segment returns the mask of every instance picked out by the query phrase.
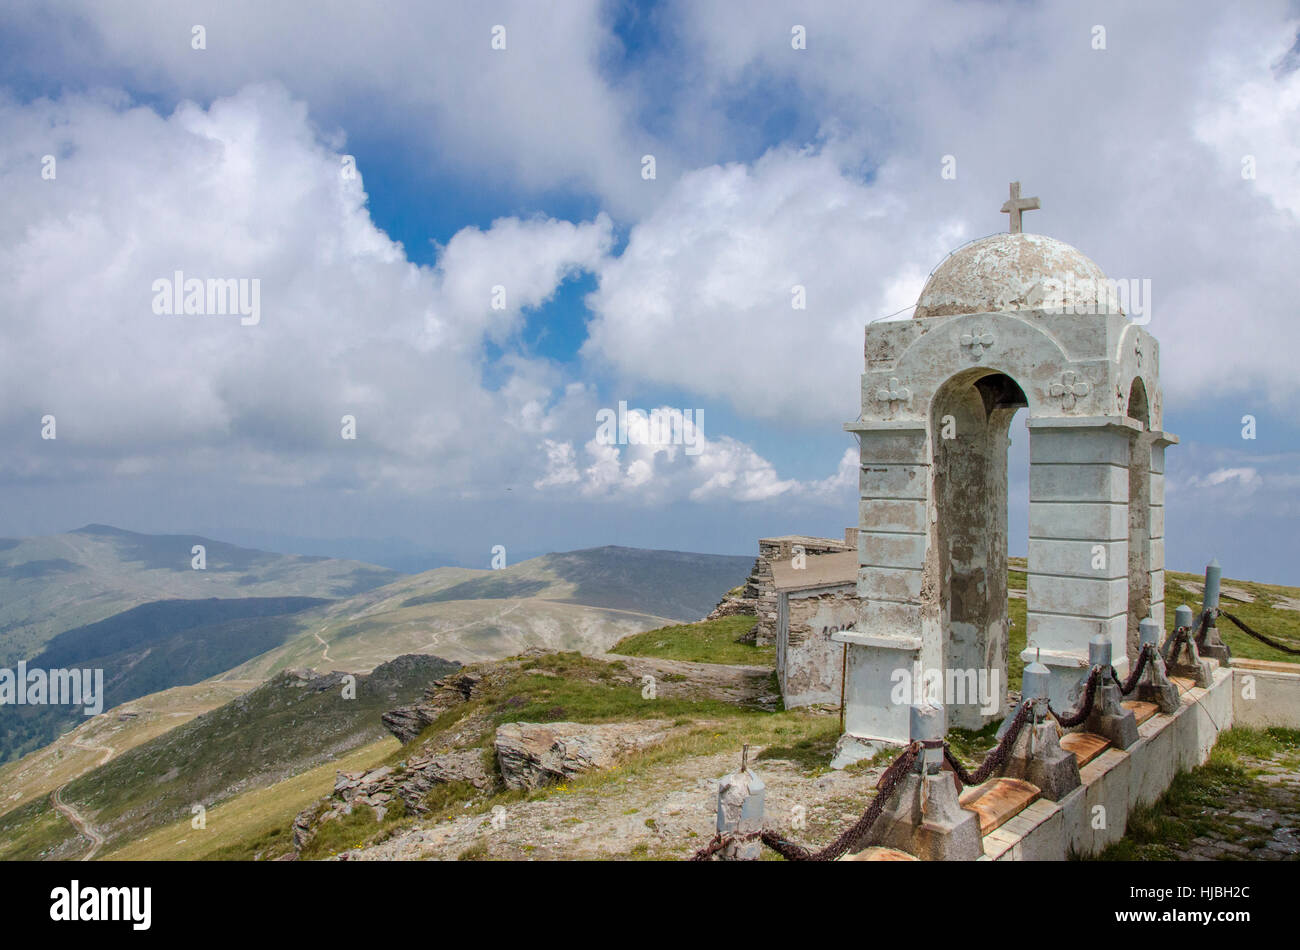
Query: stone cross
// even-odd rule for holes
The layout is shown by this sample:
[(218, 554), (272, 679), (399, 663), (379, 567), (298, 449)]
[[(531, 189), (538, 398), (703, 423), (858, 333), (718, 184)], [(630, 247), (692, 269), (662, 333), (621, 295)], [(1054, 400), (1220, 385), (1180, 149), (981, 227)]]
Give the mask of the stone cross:
[(1086, 396), (1089, 391), (1089, 384), (1085, 381), (1079, 380), (1074, 372), (1066, 371), (1063, 375), (1061, 383), (1051, 383), (1049, 390), (1050, 397), (1060, 398), (1064, 409), (1073, 409), (1078, 397)]
[(984, 350), (989, 348), (995, 343), (992, 333), (985, 331), (962, 334), (959, 340), (961, 347), (970, 347), (974, 359), (978, 361), (981, 357)]
[(1022, 223), (1021, 216), (1023, 211), (1041, 209), (1039, 197), (1025, 198), (1020, 197), (1020, 181), (1010, 183), (1010, 199), (1002, 205), (1001, 212), (1010, 214), (1009, 233), (1022, 233)]
[(889, 387), (877, 389), (876, 397), (879, 401), (888, 403), (891, 411), (894, 407), (894, 403), (904, 403), (911, 399), (911, 391), (907, 386), (900, 387), (898, 378), (892, 377), (889, 382)]

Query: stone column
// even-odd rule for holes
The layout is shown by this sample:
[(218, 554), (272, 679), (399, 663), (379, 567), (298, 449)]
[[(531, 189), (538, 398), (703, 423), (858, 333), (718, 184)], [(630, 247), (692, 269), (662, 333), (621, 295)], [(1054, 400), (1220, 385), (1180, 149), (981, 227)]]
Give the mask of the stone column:
[(915, 698), (910, 694), (900, 703), (893, 702), (897, 671), (904, 670), (910, 678), (919, 664), (942, 668), (941, 637), (932, 638), (931, 655), (922, 655), (923, 605), (922, 592), (928, 535), (931, 468), (928, 433), (923, 423), (874, 423), (868, 429), (860, 423), (845, 426), (860, 437), (861, 450), (857, 593), (861, 602), (855, 629), (834, 634), (832, 640), (848, 644), (845, 693), (845, 734), (865, 740), (907, 743), (909, 734), (909, 705)]
[(1064, 417), (1030, 419), (1030, 484), (1027, 619), (1028, 648), (1021, 654), (1025, 662), (1039, 661), (1051, 671), (1049, 695), (1053, 707), (1062, 712), (1075, 707), (1088, 675), (1089, 642), (1100, 633), (1111, 645), (1118, 674), (1127, 674), (1129, 492), (1130, 436), (1141, 425), (1111, 417)]

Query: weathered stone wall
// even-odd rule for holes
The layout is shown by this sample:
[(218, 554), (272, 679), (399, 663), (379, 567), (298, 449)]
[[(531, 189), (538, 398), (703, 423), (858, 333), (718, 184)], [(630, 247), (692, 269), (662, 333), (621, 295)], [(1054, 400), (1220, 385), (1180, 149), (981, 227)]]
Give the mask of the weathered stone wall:
[(760, 552), (748, 579), (743, 596), (755, 601), (758, 624), (755, 642), (759, 645), (773, 645), (777, 638), (777, 596), (771, 566), (774, 561), (792, 559), (795, 545), (802, 546), (804, 555), (811, 556), (853, 550), (856, 546), (856, 528), (846, 529), (846, 537), (852, 532), (853, 542), (824, 538), (793, 536), (759, 539)]
[(784, 642), (778, 642), (777, 669), (786, 708), (822, 703), (838, 705), (840, 701), (841, 672), (844, 656), (844, 646), (831, 640), (832, 633), (851, 628), (857, 616), (858, 600), (854, 584), (799, 591), (780, 592), (780, 611), (787, 621), (787, 634)]

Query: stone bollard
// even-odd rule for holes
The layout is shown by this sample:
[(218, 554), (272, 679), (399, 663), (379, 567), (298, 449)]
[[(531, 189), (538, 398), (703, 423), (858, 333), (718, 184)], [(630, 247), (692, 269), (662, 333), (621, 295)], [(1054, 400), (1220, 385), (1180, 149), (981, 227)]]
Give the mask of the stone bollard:
[(1101, 668), (1102, 673), (1096, 688), (1092, 708), (1087, 719), (1079, 728), (1084, 731), (1103, 736), (1119, 749), (1127, 749), (1139, 740), (1136, 720), (1132, 711), (1122, 706), (1123, 697), (1120, 691), (1120, 685), (1112, 673), (1111, 643), (1104, 635), (1098, 634), (1089, 642), (1089, 664), (1092, 669)]
[[(764, 815), (765, 782), (744, 764), (740, 771), (726, 775), (720, 781), (717, 806), (716, 831), (722, 835), (743, 835), (762, 830)], [(763, 846), (758, 838), (747, 840), (730, 840), (718, 853), (719, 860), (743, 861), (760, 859)]]
[(1228, 647), (1222, 641), (1215, 620), (1215, 612), (1219, 607), (1221, 583), (1221, 568), (1215, 558), (1206, 567), (1202, 615), (1208, 614), (1205, 629), (1196, 637), (1199, 657), (1216, 660), (1223, 665), (1228, 665), (1231, 655)]
[(1149, 651), (1147, 664), (1137, 688), (1137, 699), (1141, 701), (1154, 702), (1163, 714), (1172, 714), (1179, 708), (1180, 702), (1177, 687), (1168, 680), (1164, 662), (1159, 650), (1160, 627), (1153, 618), (1148, 617), (1140, 621), (1140, 650)]
[[(1190, 677), (1198, 687), (1209, 687), (1213, 680), (1213, 669), (1210, 661), (1202, 658), (1199, 654), (1195, 638), (1191, 637), (1174, 646), (1172, 633), (1162, 650), (1165, 659), (1168, 675)], [(1175, 629), (1191, 628), (1193, 624), (1193, 611), (1188, 605), (1179, 605), (1175, 612)]]
[(1022, 779), (1038, 786), (1044, 799), (1058, 801), (1081, 784), (1077, 756), (1060, 748), (1057, 724), (1046, 718), (1051, 674), (1047, 666), (1033, 661), (1024, 668), (1022, 683), (1022, 701), (1031, 705), (1029, 717), (1012, 747), (1004, 773), (1007, 777)]
[(942, 707), (927, 704), (911, 706), (909, 722), (911, 740), (925, 743), (915, 769), (900, 780), (896, 790), (862, 843), (863, 847), (874, 845), (895, 848), (925, 860), (976, 860), (983, 854), (978, 815), (960, 807), (957, 786), (951, 774), (943, 771), (944, 757), (945, 713)]

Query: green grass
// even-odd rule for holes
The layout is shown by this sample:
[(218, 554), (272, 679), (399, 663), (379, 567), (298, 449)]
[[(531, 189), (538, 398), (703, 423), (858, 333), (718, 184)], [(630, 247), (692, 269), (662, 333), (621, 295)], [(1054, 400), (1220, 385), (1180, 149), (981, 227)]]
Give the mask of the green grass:
[(1239, 842), (1249, 842), (1253, 833), (1243, 820), (1234, 818), (1223, 806), (1226, 800), (1245, 801), (1268, 807), (1271, 801), (1264, 786), (1254, 780), (1255, 772), (1244, 759), (1269, 757), (1280, 753), (1293, 762), (1300, 761), (1300, 731), (1280, 728), (1258, 729), (1234, 728), (1221, 733), (1206, 763), (1190, 771), (1179, 773), (1161, 798), (1153, 804), (1139, 807), (1130, 812), (1124, 838), (1108, 847), (1097, 858), (1101, 860), (1141, 861), (1167, 861), (1179, 859), (1178, 849), (1185, 849), (1195, 838), (1212, 833), (1234, 832)]
[(776, 727), (777, 741), (763, 749), (756, 757), (757, 761), (779, 759), (793, 762), (808, 775), (815, 776), (827, 772), (840, 734), (838, 719), (827, 717), (810, 729), (801, 729), (799, 737), (783, 742), (784, 734), (788, 731), (783, 727)]
[(316, 833), (301, 851), (300, 858), (308, 860), (332, 856), (345, 851), (375, 843), (389, 835), (400, 826), (408, 824), (406, 810), (400, 799), (394, 799), (389, 802), (383, 821), (377, 821), (375, 809), (365, 805), (357, 805), (350, 814), (319, 824)]
[(624, 638), (609, 651), (621, 655), (654, 657), (675, 660), (736, 665), (773, 665), (775, 661), (775, 646), (760, 647), (736, 641), (753, 627), (757, 621), (753, 615), (737, 615), (697, 623), (665, 627)]

